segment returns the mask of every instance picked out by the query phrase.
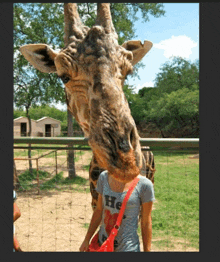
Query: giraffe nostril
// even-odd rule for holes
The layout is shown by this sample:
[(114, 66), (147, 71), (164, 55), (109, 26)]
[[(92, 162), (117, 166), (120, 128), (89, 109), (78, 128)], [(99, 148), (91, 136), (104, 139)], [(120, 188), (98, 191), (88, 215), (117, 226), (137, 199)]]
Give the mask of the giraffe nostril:
[(137, 139), (138, 139), (135, 127), (133, 127), (130, 132), (129, 137), (129, 144), (132, 149), (134, 149), (135, 148), (137, 143)]
[(134, 129), (132, 129), (130, 133), (130, 143), (132, 144), (133, 141), (135, 137), (134, 133)]
[(124, 137), (125, 138), (119, 138), (118, 143), (118, 147), (121, 151), (125, 153), (129, 151), (130, 151), (130, 147), (128, 139)]

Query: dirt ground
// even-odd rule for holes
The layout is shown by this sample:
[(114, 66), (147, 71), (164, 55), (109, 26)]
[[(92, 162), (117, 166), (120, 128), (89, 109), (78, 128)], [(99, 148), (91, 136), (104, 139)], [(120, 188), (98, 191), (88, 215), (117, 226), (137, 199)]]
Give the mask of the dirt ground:
[[(61, 191), (50, 190), (52, 191), (41, 191), (39, 195), (35, 189), (35, 191), (17, 192), (17, 204), (21, 211), (21, 216), (15, 223), (15, 233), (20, 243), (22, 250), (28, 252), (36, 251), (43, 252), (56, 252), (61, 251), (68, 252), (73, 251), (78, 251), (86, 233), (92, 214), (91, 201), (91, 195), (82, 190), (88, 189), (89, 185), (89, 181), (82, 189), (80, 192), (68, 189)], [(199, 251), (190, 247), (189, 243), (183, 239), (172, 239), (172, 244), (167, 247), (159, 248), (157, 243), (165, 239), (158, 239), (152, 238), (152, 251)], [(79, 158), (76, 164), (76, 171), (77, 175), (83, 177), (88, 180), (88, 172), (81, 167), (90, 163), (91, 156), (91, 152), (87, 151)], [(55, 163), (54, 158), (43, 158), (39, 161), (39, 165), (49, 172), (54, 172)], [(68, 172), (66, 166), (66, 156), (58, 156), (58, 172), (63, 171), (65, 176), (68, 176)], [(18, 173), (27, 169), (28, 167), (28, 161), (16, 161), (16, 168)], [(141, 237), (140, 239), (141, 245), (141, 251), (143, 250)], [(35, 168), (35, 161), (33, 161), (33, 167)]]

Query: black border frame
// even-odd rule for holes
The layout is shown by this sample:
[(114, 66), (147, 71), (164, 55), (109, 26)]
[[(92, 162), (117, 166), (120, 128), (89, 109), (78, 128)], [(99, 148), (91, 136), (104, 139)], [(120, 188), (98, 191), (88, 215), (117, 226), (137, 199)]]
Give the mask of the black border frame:
[[(193, 258), (207, 258), (212, 261), (215, 256), (219, 253), (220, 239), (219, 232), (220, 222), (219, 218), (220, 210), (218, 203), (219, 195), (218, 186), (220, 179), (219, 170), (220, 142), (219, 144), (220, 130), (220, 124), (219, 117), (220, 113), (219, 90), (220, 74), (219, 70), (220, 52), (219, 38), (220, 34), (220, 2), (214, 3), (200, 3), (200, 124), (201, 128), (200, 135), (200, 251), (195, 253), (188, 252), (179, 254), (175, 252), (166, 252), (142, 254), (142, 256), (153, 261), (173, 259), (189, 259), (189, 256)], [(0, 45), (0, 68), (1, 77), (0, 100), (0, 110), (2, 118), (0, 131), (1, 151), (1, 181), (0, 185), (1, 215), (0, 213), (1, 223), (0, 246), (2, 251), (6, 252), (5, 260), (10, 260), (12, 249), (12, 197), (13, 183), (12, 179), (13, 169), (13, 69), (13, 3), (0, 3), (0, 34), (1, 38)], [(111, 258), (105, 254), (93, 255), (75, 253), (67, 257), (75, 259), (76, 254), (78, 258), (84, 259)], [(123, 254), (123, 259), (131, 259), (137, 256)], [(24, 257), (33, 258), (31, 254), (20, 255), (23, 259)], [(56, 253), (58, 260), (60, 255)], [(37, 258), (42, 255), (34, 255)]]

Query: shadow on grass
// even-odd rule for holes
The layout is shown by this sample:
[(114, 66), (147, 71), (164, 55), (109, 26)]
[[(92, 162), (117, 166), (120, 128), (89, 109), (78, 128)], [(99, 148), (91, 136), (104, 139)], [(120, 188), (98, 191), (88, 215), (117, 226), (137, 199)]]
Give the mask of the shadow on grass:
[[(74, 189), (78, 189), (79, 190), (88, 183), (87, 179), (77, 176), (73, 178), (65, 177), (64, 179), (63, 175), (63, 172), (61, 172), (56, 175), (52, 177), (51, 178), (51, 174), (45, 171), (38, 170), (38, 174), (39, 172), (40, 190), (61, 190), (67, 186), (73, 186)], [(19, 176), (20, 187), (19, 191), (25, 190), (29, 190), (37, 187), (38, 186), (37, 179), (37, 173), (36, 169), (33, 169), (32, 175), (29, 170), (27, 170)]]

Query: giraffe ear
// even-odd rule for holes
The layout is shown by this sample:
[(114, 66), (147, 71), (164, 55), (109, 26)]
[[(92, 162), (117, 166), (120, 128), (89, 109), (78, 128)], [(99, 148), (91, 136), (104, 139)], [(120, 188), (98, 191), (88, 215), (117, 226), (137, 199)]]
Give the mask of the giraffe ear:
[(19, 50), (23, 55), (27, 61), (37, 69), (42, 72), (47, 73), (52, 73), (56, 72), (56, 68), (54, 62), (54, 60), (57, 55), (57, 53), (47, 45), (45, 44), (29, 44), (27, 45), (21, 46)]
[(151, 48), (153, 45), (153, 43), (149, 41), (145, 40), (143, 45), (140, 40), (131, 40), (133, 41), (128, 41), (121, 45), (125, 48), (125, 49), (132, 52), (133, 54), (133, 60), (131, 61), (132, 65), (134, 65), (140, 61), (147, 53)]

